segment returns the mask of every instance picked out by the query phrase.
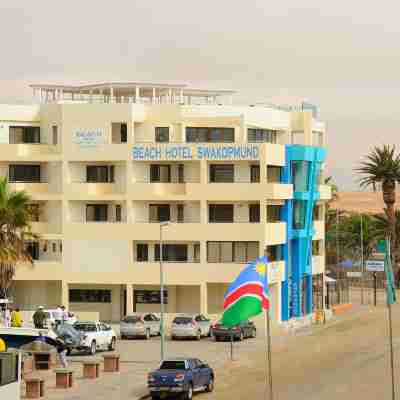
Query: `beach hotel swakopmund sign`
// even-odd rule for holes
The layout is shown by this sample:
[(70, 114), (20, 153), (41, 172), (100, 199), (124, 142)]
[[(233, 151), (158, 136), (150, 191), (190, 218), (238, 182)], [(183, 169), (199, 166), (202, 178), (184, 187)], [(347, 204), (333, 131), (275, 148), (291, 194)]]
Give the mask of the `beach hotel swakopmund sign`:
[(132, 152), (133, 160), (203, 160), (258, 160), (260, 156), (259, 151), (259, 147), (256, 145), (220, 145), (214, 146), (198, 145), (192, 146), (182, 145), (170, 146), (148, 145), (142, 146), (134, 146)]

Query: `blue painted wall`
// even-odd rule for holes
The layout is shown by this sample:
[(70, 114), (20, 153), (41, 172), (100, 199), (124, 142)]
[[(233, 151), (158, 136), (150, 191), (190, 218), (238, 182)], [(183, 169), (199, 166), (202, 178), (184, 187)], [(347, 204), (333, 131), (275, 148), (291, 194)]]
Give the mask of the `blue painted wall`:
[(314, 234), (313, 221), (313, 210), (315, 201), (319, 199), (318, 180), (322, 163), (326, 157), (326, 149), (310, 146), (286, 145), (286, 164), (284, 168), (282, 182), (294, 185), (294, 198), (285, 202), (282, 216), (287, 225), (287, 240), (283, 250), (285, 262), (285, 279), (282, 285), (282, 308), (281, 312), (282, 320), (286, 321), (291, 318), (306, 315), (312, 312), (312, 238)]

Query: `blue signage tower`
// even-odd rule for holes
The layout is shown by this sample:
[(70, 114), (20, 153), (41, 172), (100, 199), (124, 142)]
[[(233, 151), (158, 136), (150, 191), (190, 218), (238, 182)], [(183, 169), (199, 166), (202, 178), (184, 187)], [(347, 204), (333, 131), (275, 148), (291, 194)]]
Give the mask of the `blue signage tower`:
[(287, 224), (287, 240), (284, 246), (285, 272), (285, 278), (282, 284), (282, 320), (286, 321), (294, 317), (302, 317), (312, 312), (312, 239), (314, 234), (313, 221), (313, 207), (320, 196), (318, 188), (322, 162), (327, 158), (325, 149), (317, 147), (294, 145), (286, 145), (286, 165), (283, 172), (283, 183), (293, 183), (294, 192), (293, 199), (286, 201), (283, 210), (283, 219)]

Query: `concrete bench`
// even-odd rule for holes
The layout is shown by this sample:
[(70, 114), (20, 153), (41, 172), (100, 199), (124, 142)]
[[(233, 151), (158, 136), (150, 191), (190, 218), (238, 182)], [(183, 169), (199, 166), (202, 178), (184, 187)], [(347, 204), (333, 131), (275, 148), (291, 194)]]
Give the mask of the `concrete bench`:
[(73, 387), (73, 370), (67, 369), (55, 369), (54, 371), (56, 375), (56, 388), (63, 389), (65, 389)]
[(99, 377), (100, 365), (100, 361), (98, 360), (93, 360), (89, 361), (84, 361), (83, 364), (83, 378), (86, 379), (95, 379)]
[(44, 396), (45, 392), (44, 383), (44, 379), (40, 378), (36, 378), (32, 377), (33, 378), (27, 378), (25, 379), (26, 389), (26, 398), (33, 399), (38, 399)]
[(104, 372), (119, 372), (120, 370), (120, 356), (117, 354), (108, 354), (110, 355), (105, 355), (103, 356), (104, 362)]

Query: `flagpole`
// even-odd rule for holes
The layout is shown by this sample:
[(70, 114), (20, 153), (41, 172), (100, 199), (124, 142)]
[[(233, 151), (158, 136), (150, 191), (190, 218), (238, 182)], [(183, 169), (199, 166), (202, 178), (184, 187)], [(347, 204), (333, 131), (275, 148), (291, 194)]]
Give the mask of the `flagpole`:
[[(392, 324), (392, 323), (391, 300), (390, 302), (388, 298), (387, 304), (388, 308), (389, 328), (390, 351), (390, 353), (391, 373), (392, 393), (392, 400), (395, 400), (395, 393), (394, 372), (394, 364), (393, 345)], [(388, 253), (388, 259), (391, 263), (391, 256), (390, 239), (388, 236), (386, 240), (387, 241), (386, 246)], [(386, 278), (386, 285), (391, 284), (393, 283), (389, 283), (387, 279)]]
[[(271, 345), (270, 319), (269, 306), (264, 314), (265, 329), (266, 349), (265, 356), (266, 368), (268, 372), (266, 370), (265, 379), (265, 391), (266, 399), (273, 400), (273, 391), (272, 368)], [(267, 395), (268, 392), (269, 398)]]

